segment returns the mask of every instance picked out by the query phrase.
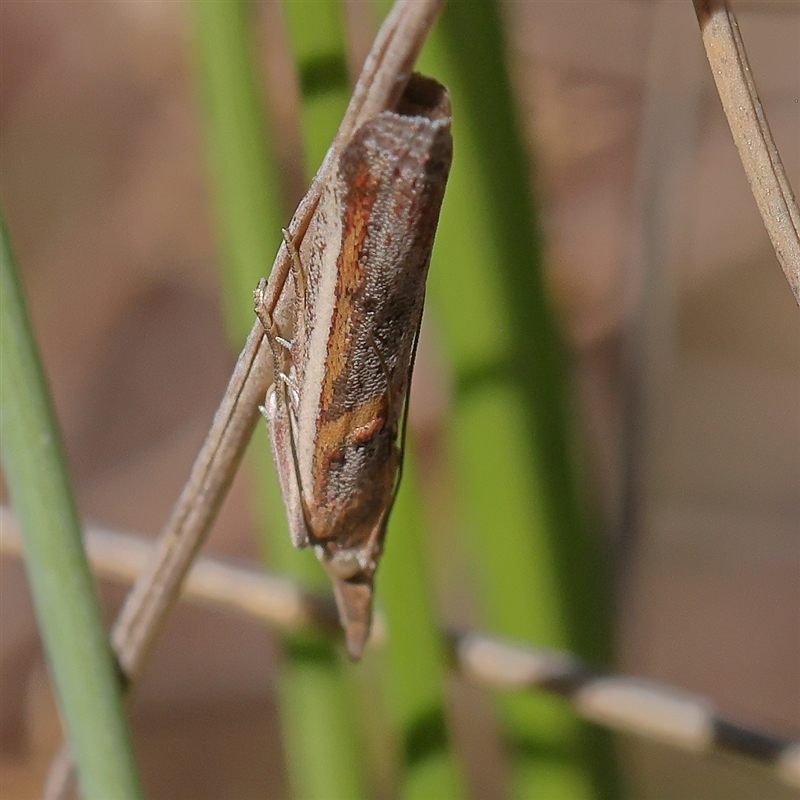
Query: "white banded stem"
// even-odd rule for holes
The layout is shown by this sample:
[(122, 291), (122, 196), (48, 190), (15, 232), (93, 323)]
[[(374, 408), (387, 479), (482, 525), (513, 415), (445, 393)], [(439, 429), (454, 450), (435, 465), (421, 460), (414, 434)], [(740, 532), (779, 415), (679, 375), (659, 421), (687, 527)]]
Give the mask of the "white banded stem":
[[(464, 677), (489, 688), (511, 690), (542, 690), (568, 698), (581, 717), (611, 730), (662, 743), (697, 754), (726, 753), (738, 755), (768, 768), (777, 780), (800, 789), (800, 742), (744, 726), (718, 713), (708, 698), (657, 682), (631, 676), (607, 674), (591, 669), (569, 653), (531, 646), (477, 632), (447, 631), (455, 669)], [(238, 565), (210, 557), (197, 557), (183, 586), (182, 600), (239, 614), (284, 631), (316, 630), (339, 631), (333, 599), (309, 592), (287, 577), (269, 574), (254, 565)], [(85, 532), (86, 550), (93, 569), (99, 578), (130, 585), (150, 557), (153, 544), (142, 537), (87, 525)], [(10, 511), (0, 506), (0, 555), (22, 555), (15, 519)], [(372, 647), (381, 645), (387, 632), (382, 616), (377, 613), (370, 642)]]

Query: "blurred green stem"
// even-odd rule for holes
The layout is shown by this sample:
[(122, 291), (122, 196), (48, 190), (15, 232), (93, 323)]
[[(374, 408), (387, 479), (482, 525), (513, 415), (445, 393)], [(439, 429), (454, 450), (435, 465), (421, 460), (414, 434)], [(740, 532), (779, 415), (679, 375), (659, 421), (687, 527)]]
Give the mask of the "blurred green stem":
[(390, 519), (386, 548), (378, 577), (378, 585), (388, 624), (387, 657), (389, 695), (402, 738), (403, 754), (403, 772), (401, 776), (401, 797), (407, 800), (430, 798), (445, 800), (464, 796), (461, 771), (453, 754), (447, 727), (445, 699), (446, 655), (434, 610), (431, 603), (423, 538), (425, 534), (422, 502), (417, 486), (412, 454), (407, 447), (402, 485)]
[[(438, 28), (421, 57), (419, 66), (444, 82), (451, 92), (454, 115), (454, 163), (434, 253), (435, 263), (451, 267), (430, 270), (430, 301), (441, 325), (456, 375), (456, 402), (451, 426), (453, 447), (462, 484), (465, 526), (470, 535), (483, 621), (493, 632), (545, 645), (567, 648), (600, 665), (608, 659), (611, 627), (603, 572), (576, 484), (568, 420), (567, 359), (546, 294), (535, 208), (530, 187), (530, 166), (517, 119), (514, 98), (504, 62), (506, 51), (497, 2), (452, 3), (447, 5)], [(559, 701), (531, 694), (501, 694), (500, 709), (513, 752), (512, 797), (581, 800), (613, 796), (617, 788), (609, 737), (590, 731)]]
[(238, 348), (252, 326), (252, 293), (258, 281), (269, 267), (279, 244), (284, 204), (274, 151), (270, 146), (270, 128), (264, 117), (262, 97), (256, 77), (255, 47), (251, 25), (252, 6), (242, 0), (219, 1), (197, 0), (193, 5), (199, 91), (204, 113), (206, 148), (216, 196), (215, 207), (226, 315), (234, 346)]
[[(407, 800), (430, 798), (445, 800), (462, 796), (461, 777), (449, 745), (445, 716), (445, 655), (425, 580), (424, 555), (421, 541), (423, 520), (421, 502), (415, 490), (410, 454), (406, 453), (407, 464), (402, 489), (389, 523), (386, 556), (382, 559), (377, 578), (378, 595), (384, 606), (389, 627), (387, 687), (403, 744), (400, 794)], [(342, 4), (336, 0), (311, 4), (288, 2), (285, 6), (293, 53), (298, 67), (303, 98), (303, 131), (306, 156), (306, 175), (312, 175), (323, 158), (344, 112), (349, 95), (342, 32)]]
[(83, 794), (87, 800), (134, 800), (141, 796), (120, 696), (120, 687), (81, 540), (81, 531), (65, 465), (59, 433), (16, 271), (5, 223), (0, 218), (0, 432), (4, 470), (22, 534), (28, 579), (51, 675)]

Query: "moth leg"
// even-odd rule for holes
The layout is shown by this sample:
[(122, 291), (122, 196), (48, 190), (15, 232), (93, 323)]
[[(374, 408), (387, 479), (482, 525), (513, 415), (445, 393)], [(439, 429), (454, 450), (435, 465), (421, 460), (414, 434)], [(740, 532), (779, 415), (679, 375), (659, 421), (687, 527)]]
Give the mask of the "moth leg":
[(263, 328), (272, 353), (274, 370), (276, 374), (289, 371), (290, 362), (289, 355), (290, 343), (282, 336), (282, 332), (273, 315), (268, 309), (265, 297), (267, 286), (266, 278), (261, 278), (254, 292), (254, 307), (255, 313)]
[(292, 267), (292, 273), (296, 290), (296, 298), (299, 305), (299, 315), (302, 320), (306, 320), (305, 308), (306, 288), (307, 284), (305, 271), (303, 267), (296, 241), (288, 229), (282, 229), (282, 234), (286, 247), (291, 259)]
[[(306, 289), (306, 276), (299, 256), (298, 241), (288, 229), (282, 228), (281, 233), (290, 257), (291, 271), (293, 277), (296, 297), (304, 312)], [(255, 310), (267, 333), (271, 333), (276, 327), (271, 313), (267, 309), (266, 298), (267, 278), (261, 278), (254, 292)], [(285, 280), (279, 294), (283, 292), (285, 285)]]
[(276, 375), (276, 380), (281, 381), (291, 393), (292, 405), (293, 409), (299, 405), (299, 388), (289, 375), (279, 371)]

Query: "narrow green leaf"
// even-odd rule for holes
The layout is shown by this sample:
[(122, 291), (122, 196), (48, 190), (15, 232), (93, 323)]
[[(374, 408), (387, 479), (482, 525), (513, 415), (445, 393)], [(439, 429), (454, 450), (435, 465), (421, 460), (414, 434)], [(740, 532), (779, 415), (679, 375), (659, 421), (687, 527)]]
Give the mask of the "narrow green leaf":
[(299, 78), (302, 100), (301, 124), (306, 176), (311, 180), (321, 162), (335, 134), (346, 109), (351, 90), (347, 67), (342, 15), (343, 7), (339, 0), (315, 0), (309, 3), (296, 0), (288, 0), (283, 3), (291, 47)]
[[(568, 363), (545, 292), (535, 209), (529, 183), (530, 167), (518, 126), (513, 95), (504, 64), (504, 40), (496, 2), (490, 2), (449, 3), (420, 61), (420, 68), (443, 81), (451, 91), (454, 117), (454, 163), (439, 229), (429, 284), (431, 307), (441, 325), (455, 370), (457, 396), (451, 427), (451, 444), (461, 479), (465, 527), (469, 534), (484, 625), (498, 633), (573, 650), (599, 664), (610, 652), (610, 622), (601, 566), (582, 509), (571, 462), (566, 381)], [(499, 709), (513, 749), (512, 797), (587, 799), (612, 796), (617, 788), (609, 739), (593, 732), (558, 701), (533, 694), (501, 694)]]
[(403, 759), (400, 796), (406, 800), (459, 798), (464, 796), (461, 771), (452, 752), (446, 719), (445, 700), (446, 658), (438, 622), (431, 603), (423, 538), (425, 534), (421, 500), (416, 483), (411, 453), (407, 451), (403, 482), (390, 520), (385, 551), (378, 576), (379, 595), (388, 620), (387, 661), (389, 694), (402, 739)]
[(83, 795), (88, 800), (134, 800), (141, 796), (120, 696), (120, 688), (82, 543), (80, 526), (66, 470), (58, 428), (19, 283), (5, 224), (0, 218), (0, 430), (3, 465), (13, 505), (19, 520), (29, 583), (51, 675)]
[[(411, 460), (407, 453), (406, 478), (390, 522), (386, 557), (382, 559), (377, 578), (378, 595), (386, 613), (389, 628), (387, 688), (390, 695), (404, 748), (401, 773), (401, 796), (410, 800), (417, 798), (456, 798), (462, 796), (460, 775), (449, 744), (445, 715), (444, 687), (445, 655), (424, 575), (425, 558), (421, 544), (422, 509), (420, 499), (414, 489)], [(300, 75), (303, 99), (307, 175), (313, 174), (322, 159), (343, 115), (350, 92), (343, 49), (341, 23), (342, 5), (338, 0), (304, 3), (288, 1), (285, 5), (293, 51)]]
[(195, 52), (200, 100), (204, 114), (206, 148), (217, 201), (215, 206), (226, 317), (235, 347), (242, 342), (251, 328), (253, 317), (252, 293), (258, 281), (270, 267), (281, 239), (284, 203), (275, 157), (269, 143), (270, 128), (266, 119), (255, 66), (255, 45), (251, 28), (251, 6), (241, 0), (225, 1), (197, 0), (192, 6), (196, 45)]

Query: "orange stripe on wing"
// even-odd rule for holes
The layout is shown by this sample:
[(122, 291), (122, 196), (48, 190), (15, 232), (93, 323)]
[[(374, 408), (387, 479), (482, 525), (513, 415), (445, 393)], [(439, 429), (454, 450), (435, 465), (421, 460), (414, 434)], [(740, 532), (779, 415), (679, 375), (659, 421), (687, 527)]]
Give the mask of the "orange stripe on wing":
[[(335, 290), (336, 300), (332, 317), (327, 348), (325, 372), (320, 395), (319, 418), (319, 427), (328, 419), (336, 382), (345, 371), (352, 356), (353, 312), (356, 294), (366, 280), (365, 271), (359, 257), (367, 234), (369, 221), (379, 182), (366, 165), (362, 165), (352, 182), (344, 202), (342, 245), (337, 262), (337, 281)], [(357, 401), (363, 398), (353, 398)]]

